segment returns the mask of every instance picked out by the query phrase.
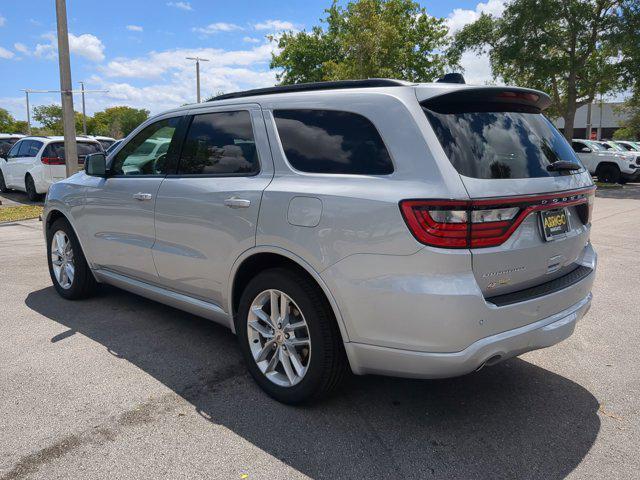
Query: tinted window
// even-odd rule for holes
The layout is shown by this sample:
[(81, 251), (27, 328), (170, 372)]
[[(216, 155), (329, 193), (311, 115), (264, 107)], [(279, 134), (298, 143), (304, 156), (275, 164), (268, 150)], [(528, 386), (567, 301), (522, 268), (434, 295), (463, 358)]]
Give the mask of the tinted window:
[(43, 144), (42, 142), (34, 140), (26, 140), (21, 142), (19, 150), (17, 156), (22, 157), (35, 157), (38, 153)]
[[(82, 163), (87, 154), (102, 152), (100, 144), (93, 142), (77, 142), (77, 151), (80, 163)], [(47, 145), (47, 146), (43, 152), (43, 157), (51, 157), (64, 159), (65, 155), (64, 142), (54, 142)]]
[(452, 111), (448, 111), (444, 108), (438, 110), (422, 107), (448, 158), (459, 173), (465, 176), (482, 179), (550, 177), (569, 174), (565, 172), (548, 171), (547, 166), (558, 161), (565, 161), (580, 164), (572, 148), (552, 124), (541, 114), (533, 111), (529, 113), (521, 111), (486, 111), (473, 105), (474, 111), (465, 111), (459, 107)]
[(9, 157), (7, 158), (17, 157), (20, 149), (23, 142), (19, 142), (15, 144), (14, 144), (12, 148), (9, 151), (7, 156)]
[(275, 110), (274, 116), (283, 148), (288, 161), (295, 169), (306, 172), (317, 173), (383, 175), (393, 173), (393, 167), (390, 156), (378, 132), (372, 123), (364, 117), (350, 112), (301, 109), (303, 110)]
[(97, 141), (100, 143), (104, 150), (108, 149), (115, 141), (111, 140), (106, 140), (102, 139)]
[(228, 175), (233, 174), (253, 174), (259, 172), (259, 162), (251, 122), (249, 111), (238, 111), (236, 112), (224, 112), (195, 115), (190, 126), (182, 151), (178, 169), (178, 174)]
[(578, 142), (572, 142), (572, 147), (575, 152), (581, 152), (583, 148), (587, 147), (586, 146), (584, 143)]
[(160, 175), (173, 172), (175, 164), (175, 156), (172, 152), (167, 153), (173, 137), (182, 117), (173, 117), (150, 124), (141, 131), (120, 150), (114, 158), (110, 170), (117, 175)]

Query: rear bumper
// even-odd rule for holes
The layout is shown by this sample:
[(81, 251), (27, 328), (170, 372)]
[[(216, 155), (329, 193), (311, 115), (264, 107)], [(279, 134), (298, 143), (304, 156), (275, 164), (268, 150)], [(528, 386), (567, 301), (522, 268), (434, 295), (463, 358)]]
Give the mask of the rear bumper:
[(561, 312), (528, 325), (494, 335), (478, 340), (462, 351), (450, 353), (412, 351), (350, 342), (345, 345), (352, 369), (355, 374), (375, 374), (415, 378), (440, 378), (460, 376), (474, 371), (486, 364), (491, 365), (529, 351), (554, 345), (569, 337), (573, 332), (576, 324), (589, 310), (593, 296), (589, 293), (585, 298)]

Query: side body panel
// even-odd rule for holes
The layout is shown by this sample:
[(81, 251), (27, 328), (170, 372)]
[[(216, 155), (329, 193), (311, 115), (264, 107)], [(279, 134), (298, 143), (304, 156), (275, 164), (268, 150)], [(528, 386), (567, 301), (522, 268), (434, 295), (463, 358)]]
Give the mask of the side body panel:
[[(263, 191), (273, 177), (273, 165), (260, 106), (254, 104), (229, 107), (214, 107), (196, 110), (198, 114), (206, 113), (245, 110), (250, 112), (254, 135), (261, 168), (259, 174), (250, 176), (170, 175), (163, 182), (158, 193), (155, 212), (156, 241), (153, 247), (153, 257), (158, 270), (160, 284), (174, 291), (181, 292), (219, 304), (225, 311), (229, 311), (225, 297), (228, 287), (227, 283), (232, 266), (241, 253), (255, 245), (255, 236)], [(234, 200), (244, 203), (247, 207), (234, 205)]]

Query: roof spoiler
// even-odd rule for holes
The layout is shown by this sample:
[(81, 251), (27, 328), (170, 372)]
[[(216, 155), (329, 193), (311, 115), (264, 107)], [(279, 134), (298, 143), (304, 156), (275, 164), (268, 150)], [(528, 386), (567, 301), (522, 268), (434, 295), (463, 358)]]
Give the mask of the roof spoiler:
[(471, 105), (478, 106), (497, 107), (501, 106), (524, 110), (541, 112), (550, 106), (552, 102), (550, 97), (542, 91), (517, 87), (484, 86), (486, 87), (475, 87), (461, 88), (421, 99), (421, 103), (431, 109), (450, 110), (467, 110)]

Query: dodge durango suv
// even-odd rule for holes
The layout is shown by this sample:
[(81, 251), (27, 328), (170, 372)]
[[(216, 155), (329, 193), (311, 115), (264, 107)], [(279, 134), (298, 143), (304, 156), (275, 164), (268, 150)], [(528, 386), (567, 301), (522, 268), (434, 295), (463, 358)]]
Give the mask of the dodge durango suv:
[(421, 378), (455, 377), (567, 338), (590, 306), (597, 257), (588, 238), (595, 185), (571, 147), (542, 113), (551, 100), (540, 91), (514, 87), (473, 86), (443, 82), (420, 85), (386, 78), (283, 86), (221, 95), (207, 102), (175, 109), (145, 121), (105, 158), (104, 152), (87, 156), (83, 171), (50, 187), (43, 217), (50, 274), (56, 291), (67, 300), (91, 296), (99, 283), (110, 284), (225, 325), (236, 334), (249, 372), (266, 392), (282, 402), (295, 403), (316, 399), (333, 390), (347, 372)]

